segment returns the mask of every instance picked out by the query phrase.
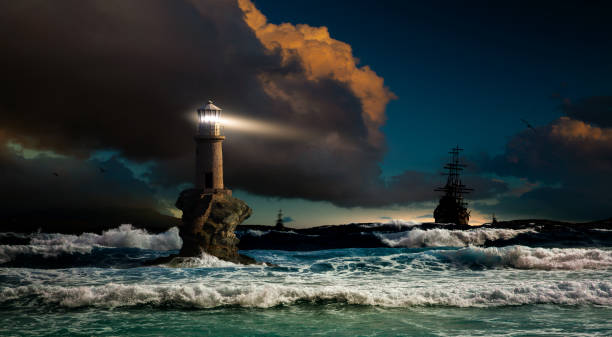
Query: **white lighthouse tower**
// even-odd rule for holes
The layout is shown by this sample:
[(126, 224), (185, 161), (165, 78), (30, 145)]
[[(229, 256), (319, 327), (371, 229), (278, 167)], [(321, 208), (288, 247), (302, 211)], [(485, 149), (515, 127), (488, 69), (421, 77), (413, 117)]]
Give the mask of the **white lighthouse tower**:
[(198, 118), (198, 127), (197, 132), (194, 138), (196, 143), (196, 164), (195, 187), (198, 189), (202, 189), (204, 193), (222, 193), (231, 195), (231, 190), (224, 189), (223, 171), (222, 142), (226, 139), (221, 134), (221, 113), (222, 109), (213, 104), (211, 99), (209, 102), (197, 110)]

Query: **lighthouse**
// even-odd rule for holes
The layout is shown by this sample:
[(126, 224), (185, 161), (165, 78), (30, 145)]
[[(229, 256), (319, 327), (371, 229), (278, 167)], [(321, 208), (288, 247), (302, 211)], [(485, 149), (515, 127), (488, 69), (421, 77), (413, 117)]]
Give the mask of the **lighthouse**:
[(223, 173), (223, 167), (222, 144), (226, 137), (221, 134), (221, 115), (222, 109), (213, 104), (211, 99), (206, 104), (197, 110), (198, 122), (198, 126), (196, 134), (194, 138), (196, 143), (196, 155), (195, 188), (203, 190), (204, 193), (222, 193), (230, 195), (232, 191), (224, 188)]

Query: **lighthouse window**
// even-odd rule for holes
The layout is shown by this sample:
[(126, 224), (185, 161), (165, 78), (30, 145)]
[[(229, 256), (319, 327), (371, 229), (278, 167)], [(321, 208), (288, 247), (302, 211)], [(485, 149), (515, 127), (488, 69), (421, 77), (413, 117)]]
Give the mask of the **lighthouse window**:
[(212, 188), (213, 186), (213, 173), (211, 172), (206, 172), (205, 175), (205, 188)]

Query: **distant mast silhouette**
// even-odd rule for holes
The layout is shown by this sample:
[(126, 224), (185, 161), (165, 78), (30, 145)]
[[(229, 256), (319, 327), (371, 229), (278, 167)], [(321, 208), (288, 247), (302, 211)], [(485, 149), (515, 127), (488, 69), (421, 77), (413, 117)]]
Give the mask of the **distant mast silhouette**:
[(459, 153), (464, 150), (457, 146), (448, 153), (451, 154), (450, 162), (445, 165), (447, 180), (445, 187), (436, 188), (435, 191), (444, 192), (444, 194), (441, 198), (439, 203), (434, 212), (435, 223), (453, 223), (459, 225), (468, 225), (469, 222), (470, 212), (467, 208), (467, 205), (462, 196), (474, 190), (466, 187), (462, 182), (460, 176), (460, 172), (464, 169), (465, 165), (460, 163), (459, 158)]
[(286, 228), (284, 226), (282, 214), (282, 210), (279, 210), (278, 216), (277, 219), (275, 226), (276, 229), (282, 229)]

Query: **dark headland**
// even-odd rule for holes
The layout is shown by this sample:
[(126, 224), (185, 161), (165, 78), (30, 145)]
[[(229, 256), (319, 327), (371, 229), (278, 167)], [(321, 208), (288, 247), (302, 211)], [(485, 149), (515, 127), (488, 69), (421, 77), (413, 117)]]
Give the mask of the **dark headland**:
[[(612, 218), (603, 220), (586, 222), (569, 222), (540, 219), (531, 219), (500, 221), (493, 225), (489, 224), (479, 226), (427, 223), (412, 225), (404, 225), (396, 223), (355, 223), (340, 225), (331, 225), (306, 228), (294, 228), (286, 227), (279, 229), (271, 225), (236, 225), (235, 233), (239, 241), (238, 246), (240, 250), (262, 249), (291, 250), (311, 250), (345, 248), (362, 248), (387, 247), (376, 234), (381, 233), (397, 233), (418, 229), (423, 231), (432, 229), (461, 230), (493, 229), (530, 230), (506, 240), (485, 241), (485, 246), (498, 246), (515, 244), (531, 246), (552, 247), (568, 247), (579, 243), (594, 246), (603, 246), (612, 244)], [(129, 223), (134, 227), (144, 229), (152, 233), (159, 233), (181, 224), (181, 219), (161, 214), (152, 210), (110, 208), (102, 210), (50, 210), (22, 213), (0, 214), (0, 225), (3, 232), (30, 233), (39, 231), (49, 233), (78, 234), (87, 232), (98, 233)], [(27, 242), (9, 242), (11, 236), (2, 236), (0, 244), (27, 244)]]
[[(236, 230), (237, 234), (240, 239), (239, 248), (245, 250), (256, 249), (301, 250), (313, 250), (347, 248), (366, 248), (389, 247), (384, 241), (380, 239), (380, 234), (400, 233), (415, 230), (425, 231), (434, 229), (452, 231), (469, 231), (493, 229), (506, 230), (524, 230), (519, 234), (508, 239), (500, 238), (493, 238), (484, 242), (484, 247), (514, 245), (522, 245), (538, 247), (570, 247), (579, 245), (606, 246), (612, 244), (612, 219), (588, 222), (568, 222), (539, 219), (529, 219), (505, 221), (500, 221), (493, 225), (487, 224), (480, 226), (428, 223), (409, 225), (398, 223), (355, 223), (340, 225), (321, 226), (301, 229), (286, 228), (282, 231), (276, 230), (271, 226), (245, 225), (238, 226)], [(428, 243), (424, 242), (423, 247)]]

